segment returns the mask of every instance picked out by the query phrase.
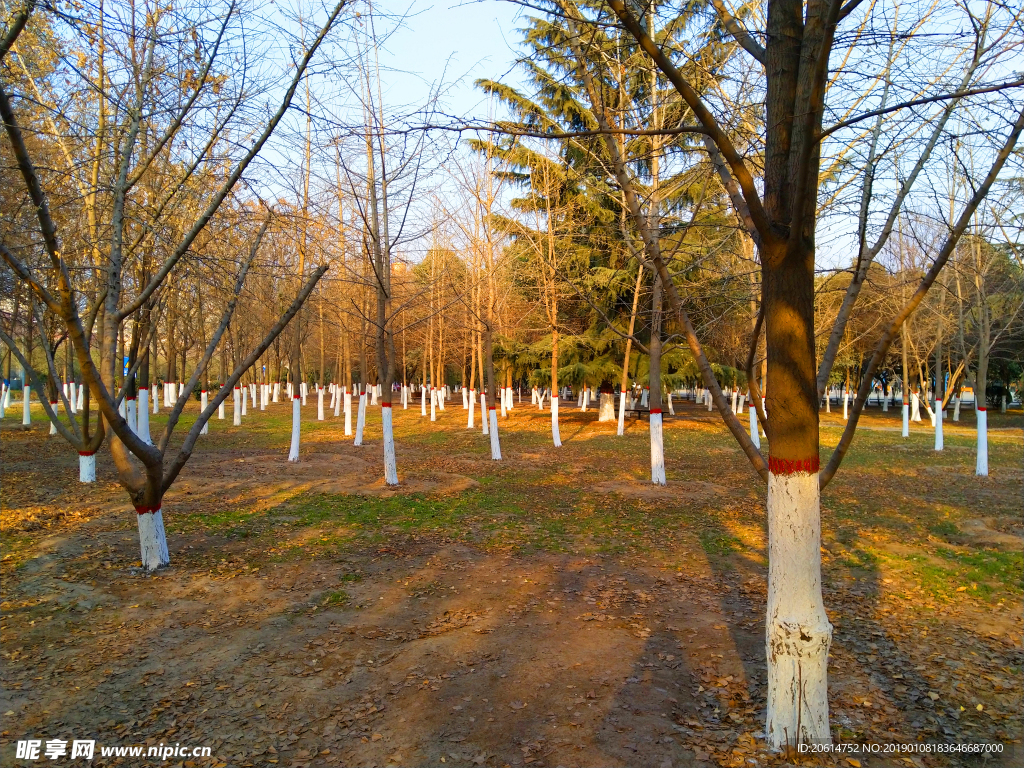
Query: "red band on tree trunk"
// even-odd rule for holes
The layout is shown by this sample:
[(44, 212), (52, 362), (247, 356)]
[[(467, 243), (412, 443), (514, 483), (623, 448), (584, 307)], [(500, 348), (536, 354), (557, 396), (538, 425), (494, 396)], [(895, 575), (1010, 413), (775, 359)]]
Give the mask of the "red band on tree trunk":
[(57, 405), (58, 401), (49, 401), (50, 405)]
[(296, 394), (292, 396), (294, 400), (298, 400), (300, 399), (300, 395)]
[(82, 456), (91, 456), (95, 455), (96, 451), (79, 451), (79, 455)]
[(391, 402), (382, 402), (381, 406), (385, 408), (389, 408), (393, 406), (392, 405)]
[(769, 470), (772, 474), (779, 475), (785, 475), (794, 474), (799, 472), (814, 473), (818, 472), (820, 468), (819, 456), (797, 460), (783, 459), (769, 456)]
[(651, 409), (650, 412), (651, 415), (657, 414), (661, 414), (663, 410), (659, 409)]
[(136, 513), (140, 515), (150, 513), (155, 513), (161, 511), (161, 505), (151, 507), (143, 506), (135, 506)]
[(139, 387), (138, 389), (140, 392), (146, 390), (144, 391), (148, 391), (148, 387)]
[(984, 407), (980, 407), (976, 409), (978, 410), (976, 411), (982, 412), (986, 412), (987, 409)]
[(492, 405), (490, 407), (489, 405), (489, 410), (496, 410), (496, 406)]
[(133, 397), (127, 397), (126, 399), (129, 401), (133, 401), (137, 398)]

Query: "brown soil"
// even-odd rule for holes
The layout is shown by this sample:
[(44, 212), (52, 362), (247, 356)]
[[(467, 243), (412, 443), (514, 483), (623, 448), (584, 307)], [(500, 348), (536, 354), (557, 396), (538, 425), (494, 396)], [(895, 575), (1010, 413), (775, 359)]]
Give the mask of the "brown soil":
[[(269, 551), (214, 530), (192, 528), (169, 535), (173, 566), (152, 576), (138, 572), (135, 523), (105, 461), (95, 487), (78, 486), (73, 453), (39, 429), (4, 433), (2, 476), (5, 493), (0, 764), (13, 765), (13, 741), (20, 738), (94, 738), (104, 745), (175, 743), (210, 746), (216, 759), (167, 765), (264, 766), (733, 766), (780, 764), (763, 743), (765, 666), (763, 640), (764, 572), (755, 559), (713, 560), (696, 546), (671, 565), (656, 555), (505, 552), (455, 542), (450, 531), (410, 533), (392, 529), (384, 540), (361, 539), (333, 557), (276, 558), (278, 553), (342, 531), (339, 526), (275, 527)], [(472, 468), (492, 465), (481, 455), (419, 445), (404, 462), (401, 490), (386, 489), (379, 480), (378, 446), (357, 449), (347, 443), (322, 441), (291, 465), (280, 449), (240, 449), (227, 438), (211, 436), (208, 452), (198, 454), (167, 498), (168, 509), (196, 512), (246, 503), (254, 511), (270, 509), (307, 491), (354, 496), (456, 497), (479, 486)], [(835, 726), (866, 728), (884, 716), (892, 742), (914, 742), (917, 724), (894, 706), (893, 680), (879, 675), (902, 669), (895, 687), (924, 693), (930, 686), (914, 668), (897, 666), (899, 632), (881, 631), (886, 612), (903, 611), (883, 587), (853, 576), (828, 588), (826, 600), (836, 626), (831, 693)], [(641, 503), (748, 503), (746, 496), (712, 482), (694, 481), (657, 489), (637, 479), (583, 480), (580, 486)], [(1019, 657), (1019, 627), (991, 616), (989, 646), (967, 643), (992, 658), (998, 723), (1009, 721), (1020, 673), (1000, 660)], [(532, 451), (508, 450), (510, 472), (550, 466), (560, 460), (533, 445)], [(861, 759), (862, 766), (949, 764), (915, 757), (913, 762)], [(670, 425), (712, 429), (699, 411)], [(565, 435), (597, 425), (565, 414)], [(97, 757), (94, 765), (151, 764)], [(883, 608), (865, 607), (867, 593)], [(534, 428), (545, 430), (545, 411)]]

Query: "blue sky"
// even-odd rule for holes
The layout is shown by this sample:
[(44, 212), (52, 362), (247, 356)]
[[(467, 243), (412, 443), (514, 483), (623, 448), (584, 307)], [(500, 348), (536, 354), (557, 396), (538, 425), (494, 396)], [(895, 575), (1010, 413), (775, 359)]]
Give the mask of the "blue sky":
[(471, 85), (476, 78), (486, 77), (511, 82), (520, 81), (519, 71), (513, 71), (522, 7), (512, 3), (491, 1), (457, 3), (449, 0), (429, 2), (421, 0), (407, 6), (391, 5), (387, 11), (398, 14), (400, 8), (409, 6), (410, 12), (404, 26), (388, 37), (380, 64), (393, 71), (381, 76), (386, 88), (385, 101), (392, 104), (410, 104), (421, 103), (432, 85), (442, 81), (453, 84), (445, 99), (449, 113), (468, 116), (486, 117), (486, 104), (482, 94)]

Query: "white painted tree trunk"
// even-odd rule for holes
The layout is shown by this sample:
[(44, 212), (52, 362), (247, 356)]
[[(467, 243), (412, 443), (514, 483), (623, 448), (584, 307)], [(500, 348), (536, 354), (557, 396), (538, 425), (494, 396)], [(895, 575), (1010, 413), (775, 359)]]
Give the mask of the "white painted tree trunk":
[(988, 476), (988, 455), (987, 432), (987, 410), (983, 407), (976, 408), (977, 426), (977, 444), (976, 475), (981, 476)]
[(317, 396), (317, 417), (318, 421), (325, 421), (324, 393), (324, 389), (320, 387)]
[(447, 385), (444, 385), (437, 390), (437, 396), (438, 410), (442, 413), (445, 409), (445, 405), (447, 398), (448, 394), (447, 389)]
[(499, 396), (501, 411), (501, 418), (507, 418), (507, 389), (503, 387), (499, 389), (500, 394)]
[(50, 401), (51, 410), (55, 413), (55, 418), (50, 420), (49, 435), (57, 435), (56, 422), (56, 416), (58, 413), (58, 401)]
[(663, 486), (667, 484), (665, 469), (663, 434), (663, 419), (661, 411), (657, 409), (652, 409), (649, 421), (651, 460), (651, 483)]
[(499, 461), (502, 459), (500, 445), (498, 426), (498, 422), (497, 411), (493, 405), (489, 411), (490, 433), (489, 432), (492, 460)]
[[(85, 385), (79, 385), (77, 397), (77, 410), (82, 410), (84, 406)], [(157, 398), (154, 397), (154, 413), (158, 413), (158, 407)]]
[(426, 404), (427, 400), (427, 389), (425, 386), (420, 389), (421, 399), (421, 416), (427, 416), (427, 408)]
[(768, 709), (766, 730), (770, 746), (778, 748), (805, 743), (830, 744), (827, 689), (827, 660), (833, 630), (824, 609), (821, 590), (820, 557), (820, 502), (817, 471), (769, 475), (767, 502), (769, 539), (769, 565), (766, 630), (766, 652), (768, 663)]
[(262, 384), (260, 387), (260, 410), (265, 411), (267, 407), (269, 399), (270, 390), (269, 384)]
[(746, 392), (742, 392), (739, 397), (738, 409), (737, 413), (742, 412), (744, 408), (746, 399)]
[(371, 387), (370, 400), (370, 405), (376, 406), (378, 397), (379, 389), (379, 385), (374, 385)]
[(626, 393), (624, 390), (620, 392), (619, 405), (617, 431), (617, 435), (621, 437), (624, 433), (624, 416), (626, 404)]
[(241, 395), (240, 399), (241, 401), (241, 416), (243, 417), (247, 415), (248, 389), (247, 387), (242, 387), (240, 391)]
[(241, 393), (240, 388), (236, 386), (233, 389), (232, 395), (233, 415), (233, 426), (241, 426)]
[(888, 412), (889, 408), (889, 398), (886, 394), (884, 390), (881, 392), (882, 396), (882, 408), (883, 412)]
[(473, 429), (475, 425), (474, 422), (475, 396), (475, 390), (470, 390), (468, 398), (468, 408), (467, 429)]
[(365, 391), (360, 393), (358, 407), (356, 429), (354, 441), (354, 446), (361, 446), (363, 443), (363, 436), (365, 425), (365, 418), (367, 402), (367, 394)]
[(600, 393), (599, 402), (599, 413), (598, 422), (604, 422), (615, 421), (614, 399), (612, 393)]
[(731, 408), (734, 414), (737, 412), (738, 398), (738, 391), (734, 388), (732, 391), (731, 404)]
[(943, 424), (944, 412), (942, 408), (942, 400), (937, 398), (934, 413), (935, 435), (935, 451), (941, 451), (944, 449), (943, 434)]
[(545, 394), (543, 390), (538, 393), (537, 406), (538, 404), (538, 410), (544, 410), (544, 404)]
[(221, 401), (218, 407), (218, 420), (225, 420), (226, 408), (226, 399)]
[(908, 403), (903, 403), (901, 408), (902, 414), (902, 437), (909, 437), (909, 415), (910, 407)]
[(437, 415), (437, 392), (434, 387), (430, 387), (430, 421), (436, 421)]
[[(76, 414), (78, 410), (77, 403), (77, 387), (76, 383), (72, 381), (68, 386), (69, 392), (68, 402), (70, 407), (70, 410), (72, 415)], [(148, 409), (148, 398), (147, 400), (146, 406)]]
[(649, 391), (647, 388), (643, 388), (641, 395), (641, 407), (648, 407), (648, 402)]
[(148, 445), (152, 445), (150, 429), (149, 396), (149, 389), (146, 387), (140, 387), (138, 393), (138, 404), (137, 433), (144, 442)]
[(489, 420), (486, 401), (486, 394), (481, 391), (480, 398), (481, 417), (482, 427), (482, 434), (487, 435), (489, 434)]
[(831, 412), (830, 408), (831, 400), (831, 391), (827, 391), (825, 398), (825, 408), (827, 414)]
[(292, 398), (292, 425), (290, 446), (288, 460), (290, 462), (299, 462), (301, 426), (301, 403), (298, 394)]
[(1005, 414), (1007, 407), (1007, 398), (1004, 393), (1001, 397), (1000, 413)]
[(754, 445), (760, 450), (760, 437), (758, 425), (758, 418), (755, 405), (751, 402), (749, 406), (749, 430), (751, 439)]
[(562, 445), (560, 435), (558, 416), (559, 408), (559, 398), (556, 394), (552, 396), (550, 409), (551, 413), (552, 435), (553, 443), (555, 447), (559, 447)]
[(710, 389), (705, 389), (705, 399), (708, 411), (711, 412), (713, 409), (713, 402)]
[[(667, 394), (667, 402), (669, 414), (674, 416), (675, 414), (673, 400), (673, 396), (671, 390)], [(735, 413), (735, 401), (733, 409)]]
[(301, 404), (303, 407), (307, 405), (308, 389), (307, 383), (304, 381), (300, 383), (301, 400)]
[(92, 483), (96, 482), (96, 461), (95, 452), (79, 452), (79, 481), (82, 483)]
[(280, 382), (274, 382), (273, 388), (272, 401), (274, 403), (278, 403), (280, 398)]
[(959, 422), (960, 418), (960, 410), (961, 402), (959, 396), (954, 395), (954, 405), (952, 421)]
[(159, 507), (154, 510), (137, 509), (137, 517), (140, 543), (142, 567), (146, 570), (151, 572), (170, 564), (169, 555), (162, 515), (162, 511)]
[(924, 404), (930, 419), (931, 426), (934, 428), (935, 426), (935, 411), (932, 409), (929, 401), (925, 400)]
[(849, 390), (844, 388), (843, 401), (843, 419), (848, 421)]
[(468, 407), (469, 399), (466, 388), (462, 388), (461, 393), (462, 391), (462, 399), (463, 409), (467, 411)]
[(922, 421), (920, 414), (920, 400), (919, 396), (916, 392), (911, 394), (911, 421), (918, 422)]
[(134, 397), (126, 398), (126, 420), (133, 433), (137, 433), (137, 423), (138, 415), (137, 402)]
[(31, 400), (31, 387), (27, 384), (23, 384), (23, 416), (22, 425), (31, 425), (31, 408), (30, 404)]
[(391, 402), (383, 402), (381, 411), (382, 415), (382, 421), (384, 452), (385, 482), (388, 486), (398, 486), (397, 465), (392, 421), (393, 417)]
[(333, 414), (335, 418), (339, 417), (341, 413), (343, 391), (339, 385), (334, 385), (333, 404)]
[[(205, 411), (208, 405), (208, 393), (205, 389), (201, 391), (201, 412)], [(209, 420), (203, 426), (200, 433), (202, 435), (208, 434), (209, 430)], [(140, 409), (140, 415), (143, 410), (145, 409)]]
[(353, 395), (348, 391), (346, 386), (343, 393), (345, 427), (344, 436), (352, 436), (352, 399)]

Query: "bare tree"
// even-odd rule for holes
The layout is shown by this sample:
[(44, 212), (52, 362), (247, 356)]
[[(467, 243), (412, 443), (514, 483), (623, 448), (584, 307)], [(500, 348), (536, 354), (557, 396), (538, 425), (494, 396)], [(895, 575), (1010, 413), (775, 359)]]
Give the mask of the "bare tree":
[[(110, 15), (105, 16), (106, 35), (118, 37), (118, 74), (90, 86), (117, 92), (121, 106), (110, 129), (117, 137), (104, 146), (109, 177), (104, 183), (103, 238), (91, 254), (99, 286), (90, 305), (73, 274), (70, 252), (62, 248), (59, 221), (51, 212), (49, 197), (14, 108), (20, 97), (0, 85), (0, 117), (24, 185), (22, 192), (35, 212), (41, 253), (0, 244), (0, 255), (59, 322), (73, 344), (83, 378), (112, 435), (110, 445), (118, 476), (137, 512), (144, 568), (152, 570), (169, 562), (162, 521), (162, 499), (186, 463), (203, 426), (234, 385), (272, 343), (305, 300), (327, 267), (316, 269), (285, 313), (236, 369), (193, 425), (173, 460), (165, 467), (170, 438), (189, 396), (209, 362), (226, 329), (270, 218), (252, 238), (247, 254), (241, 257), (232, 296), (190, 379), (172, 407), (165, 429), (155, 445), (146, 444), (118, 410), (126, 388), (117, 386), (118, 342), (126, 323), (158, 296), (282, 120), (311, 60), (344, 8), (343, 0), (328, 14), (326, 22), (295, 64), (292, 79), (270, 117), (256, 132), (251, 146), (235, 159), (223, 180), (202, 199), (163, 259), (129, 297), (125, 292), (126, 278), (140, 241), (153, 229), (170, 236), (167, 215), (189, 210), (190, 201), (181, 199), (199, 177), (208, 182), (212, 178), (203, 165), (216, 160), (222, 134), (233, 125), (233, 116), (249, 96), (242, 81), (223, 105), (221, 93), (231, 81), (231, 53), (247, 51), (245, 36), (229, 41), (229, 33), (239, 31), (239, 10), (228, 5), (212, 31), (205, 25), (190, 43), (190, 31), (197, 27), (173, 8), (125, 9), (125, 21), (113, 30)], [(178, 178), (163, 180), (164, 196), (138, 213), (146, 225), (135, 229), (128, 220), (148, 173), (163, 169), (162, 159), (168, 157), (192, 120), (206, 129), (198, 134), (199, 148), (174, 165)], [(35, 0), (28, 0), (9, 25), (0, 46), (0, 63), (7, 56), (35, 9)], [(189, 47), (199, 68), (185, 72), (189, 61), (172, 66), (162, 58), (165, 45)], [(98, 315), (99, 331), (90, 335), (88, 329)], [(202, 122), (211, 109), (215, 116), (212, 123)]]

